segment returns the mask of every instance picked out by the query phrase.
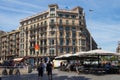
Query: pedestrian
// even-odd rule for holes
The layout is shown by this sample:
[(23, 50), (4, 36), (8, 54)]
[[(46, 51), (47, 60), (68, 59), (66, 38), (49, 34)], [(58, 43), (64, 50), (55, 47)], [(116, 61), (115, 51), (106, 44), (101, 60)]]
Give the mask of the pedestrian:
[(43, 64), (42, 60), (38, 66), (37, 71), (38, 69), (38, 80), (40, 78), (42, 80), (44, 69), (44, 62)]
[(52, 70), (53, 66), (51, 62), (49, 61), (47, 64), (46, 69), (48, 77), (48, 80), (52, 80)]

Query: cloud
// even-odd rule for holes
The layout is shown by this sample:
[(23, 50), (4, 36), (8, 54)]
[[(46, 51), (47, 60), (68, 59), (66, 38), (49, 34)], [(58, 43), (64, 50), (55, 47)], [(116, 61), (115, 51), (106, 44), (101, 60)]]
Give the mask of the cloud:
[(106, 22), (101, 22), (93, 21), (91, 22), (91, 21), (86, 23), (89, 25), (87, 27), (90, 32), (91, 34), (92, 32), (92, 35), (95, 40), (101, 48), (106, 49), (112, 51), (116, 51), (117, 45), (117, 43), (120, 39), (120, 35), (119, 37), (120, 31), (119, 27), (120, 25), (120, 24), (115, 24), (113, 23), (109, 24)]
[(7, 7), (3, 6), (0, 6), (0, 9), (9, 11), (22, 13), (33, 14), (34, 14), (34, 12), (25, 10), (21, 10), (14, 8)]
[(30, 3), (25, 3), (27, 2), (23, 1), (18, 0), (20, 1), (16, 0), (3, 0), (6, 2), (12, 3), (16, 5), (17, 5), (21, 6), (19, 5), (24, 6), (35, 8), (39, 8), (41, 7)]

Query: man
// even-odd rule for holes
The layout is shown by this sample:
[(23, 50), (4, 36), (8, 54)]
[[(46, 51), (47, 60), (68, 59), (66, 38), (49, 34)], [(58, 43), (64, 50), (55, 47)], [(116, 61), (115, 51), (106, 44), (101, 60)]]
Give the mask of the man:
[(51, 62), (49, 61), (47, 64), (46, 69), (48, 77), (49, 80), (52, 80), (52, 70), (53, 66)]
[(41, 77), (41, 80), (42, 80), (44, 69), (44, 63), (41, 61), (37, 69), (38, 71), (38, 77)]

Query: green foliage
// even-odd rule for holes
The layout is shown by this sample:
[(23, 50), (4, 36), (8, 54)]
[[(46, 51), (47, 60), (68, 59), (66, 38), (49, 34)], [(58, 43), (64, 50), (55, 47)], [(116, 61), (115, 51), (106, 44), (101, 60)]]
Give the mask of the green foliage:
[(103, 61), (114, 61), (118, 60), (118, 57), (116, 56), (102, 56), (101, 59)]

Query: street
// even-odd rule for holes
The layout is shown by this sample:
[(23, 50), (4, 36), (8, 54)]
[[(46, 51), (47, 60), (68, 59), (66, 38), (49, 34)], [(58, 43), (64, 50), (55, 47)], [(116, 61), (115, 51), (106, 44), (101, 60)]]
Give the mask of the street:
[[(104, 75), (100, 75), (86, 74), (80, 74), (78, 75), (77, 73), (73, 72), (68, 72), (60, 71), (56, 69), (54, 69), (53, 72), (53, 80), (120, 80), (120, 74), (114, 74)], [(11, 76), (5, 76), (1, 77), (1, 79), (0, 80), (38, 80), (38, 78), (37, 71), (34, 71), (31, 73), (18, 76), (13, 75)], [(42, 79), (43, 80), (48, 80), (48, 78), (45, 72), (44, 75)]]

